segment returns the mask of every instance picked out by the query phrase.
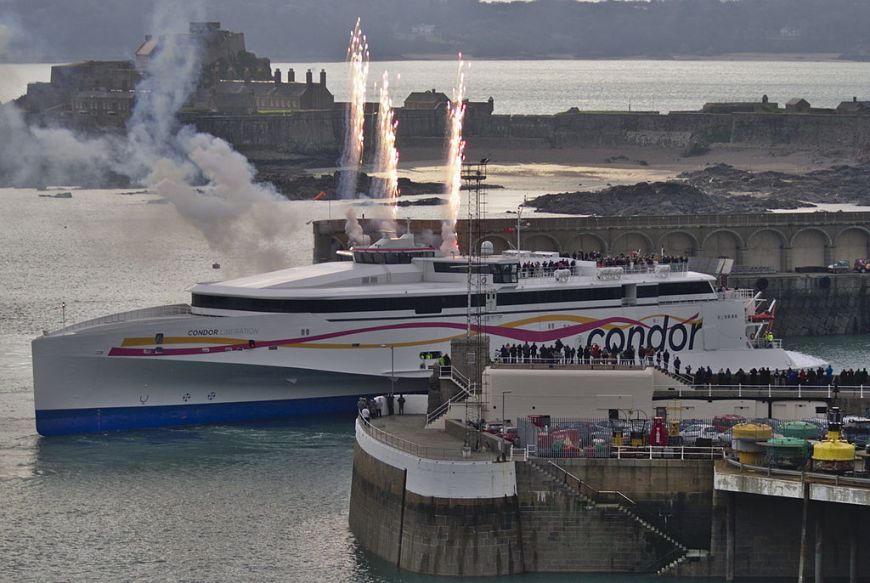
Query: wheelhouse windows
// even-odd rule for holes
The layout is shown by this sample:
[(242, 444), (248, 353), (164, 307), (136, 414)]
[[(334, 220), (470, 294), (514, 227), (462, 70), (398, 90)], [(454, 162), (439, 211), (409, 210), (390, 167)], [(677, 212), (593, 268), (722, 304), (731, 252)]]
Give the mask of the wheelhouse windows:
[(370, 264), (407, 264), (411, 263), (413, 258), (418, 257), (434, 257), (434, 250), (415, 250), (413, 251), (354, 251), (353, 255), (355, 263)]

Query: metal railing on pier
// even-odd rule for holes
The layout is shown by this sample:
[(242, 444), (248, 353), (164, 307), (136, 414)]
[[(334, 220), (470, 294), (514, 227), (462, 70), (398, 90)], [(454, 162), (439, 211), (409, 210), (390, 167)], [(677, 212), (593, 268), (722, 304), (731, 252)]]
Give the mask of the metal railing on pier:
[(771, 398), (786, 399), (790, 398), (805, 399), (830, 399), (838, 397), (850, 397), (865, 398), (865, 389), (863, 385), (858, 386), (814, 385), (789, 384), (781, 385), (774, 384), (760, 385), (745, 384), (729, 385), (706, 384), (704, 385), (682, 384), (678, 386), (657, 386), (654, 390), (672, 392), (676, 398), (703, 396), (709, 398)]
[[(474, 454), (466, 455), (461, 448), (452, 449), (423, 446), (408, 440), (389, 433), (373, 425), (371, 421), (366, 421), (362, 417), (358, 417), (356, 423), (357, 427), (376, 440), (384, 444), (404, 452), (420, 458), (440, 460), (457, 460)], [(488, 454), (485, 459), (491, 459), (492, 455)]]

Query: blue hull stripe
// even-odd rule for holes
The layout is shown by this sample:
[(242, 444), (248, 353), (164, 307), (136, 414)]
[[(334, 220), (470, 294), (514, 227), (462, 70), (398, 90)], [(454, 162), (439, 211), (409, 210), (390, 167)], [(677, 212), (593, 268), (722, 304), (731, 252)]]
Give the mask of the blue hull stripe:
[(38, 433), (44, 436), (188, 425), (234, 423), (319, 415), (351, 416), (356, 414), (358, 396), (340, 396), (342, 397), (203, 404), (55, 410), (36, 410), (36, 428)]

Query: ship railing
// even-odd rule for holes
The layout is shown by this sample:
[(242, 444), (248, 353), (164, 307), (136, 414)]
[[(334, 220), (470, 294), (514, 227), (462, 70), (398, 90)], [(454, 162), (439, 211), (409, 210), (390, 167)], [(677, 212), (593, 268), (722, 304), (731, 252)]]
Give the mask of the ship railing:
[(557, 279), (556, 271), (564, 272), (567, 271), (569, 276), (573, 276), (578, 275), (578, 271), (576, 267), (553, 268), (536, 268), (531, 270), (525, 269), (520, 269), (518, 273), (519, 279)]
[(782, 339), (773, 339), (767, 340), (763, 338), (756, 338), (750, 340), (750, 344), (757, 349), (783, 349)]
[(732, 289), (723, 289), (717, 292), (720, 299), (732, 299), (749, 300), (753, 299), (758, 292), (752, 289), (746, 288), (736, 288)]
[[(644, 265), (604, 265), (596, 267), (598, 279), (612, 279), (617, 280), (627, 275), (651, 275), (661, 278), (667, 278), (673, 276), (685, 276), (688, 272), (688, 263), (679, 263)], [(549, 268), (519, 269), (518, 276), (520, 280), (537, 279), (559, 279), (564, 276), (576, 276), (580, 274), (578, 267)]]
[(191, 307), (187, 304), (174, 304), (140, 309), (113, 314), (81, 322), (53, 331), (46, 335), (59, 335), (71, 333), (82, 330), (107, 324), (119, 323), (150, 319), (158, 318), (186, 316), (191, 314)]
[(576, 357), (568, 362), (564, 357), (551, 359), (541, 358), (524, 358), (518, 357), (505, 359), (500, 356), (496, 356), (491, 364), (491, 368), (518, 369), (532, 369), (565, 368), (580, 370), (615, 369), (622, 370), (643, 369), (650, 365), (640, 362), (639, 359), (613, 358), (604, 359), (600, 358), (596, 359), (591, 358), (583, 359)]
[[(358, 429), (362, 430), (371, 437), (379, 442), (419, 458), (432, 459), (457, 459), (473, 455), (466, 452), (461, 449), (438, 448), (426, 446), (422, 446), (416, 443), (389, 433), (375, 426), (371, 421), (367, 421), (360, 416), (358, 416), (356, 423)], [(487, 460), (492, 456), (486, 456)]]
[[(659, 391), (673, 392), (675, 398), (688, 397), (696, 397), (700, 394), (710, 398), (767, 398), (830, 399), (840, 397), (857, 397), (863, 399), (865, 395), (865, 385), (851, 386), (841, 386), (833, 384), (816, 385), (785, 383), (787, 384), (768, 384), (764, 385), (752, 384), (721, 385), (717, 384), (684, 384), (679, 387), (654, 387)], [(870, 398), (870, 390), (866, 395)]]

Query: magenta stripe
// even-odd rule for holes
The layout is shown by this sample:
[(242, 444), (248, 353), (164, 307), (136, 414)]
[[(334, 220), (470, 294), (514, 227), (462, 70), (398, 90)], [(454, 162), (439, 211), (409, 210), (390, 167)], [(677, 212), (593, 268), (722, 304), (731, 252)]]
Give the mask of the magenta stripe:
[[(615, 324), (636, 325), (649, 328), (644, 322), (617, 316), (582, 324), (542, 331), (530, 330), (500, 326), (472, 326), (473, 331), (525, 342), (549, 342), (557, 339), (582, 333), (600, 327)], [(256, 342), (255, 349), (267, 348), (271, 346), (292, 345), (364, 333), (388, 330), (430, 328), (445, 328), (459, 330), (465, 330), (467, 326), (463, 323), (441, 322), (411, 322), (405, 323), (376, 326), (310, 336)], [(109, 352), (109, 356), (178, 356), (211, 353), (217, 353), (250, 349), (247, 343), (232, 344), (197, 348), (164, 348), (159, 354), (152, 349), (113, 347)], [(697, 319), (697, 313), (687, 320)]]

